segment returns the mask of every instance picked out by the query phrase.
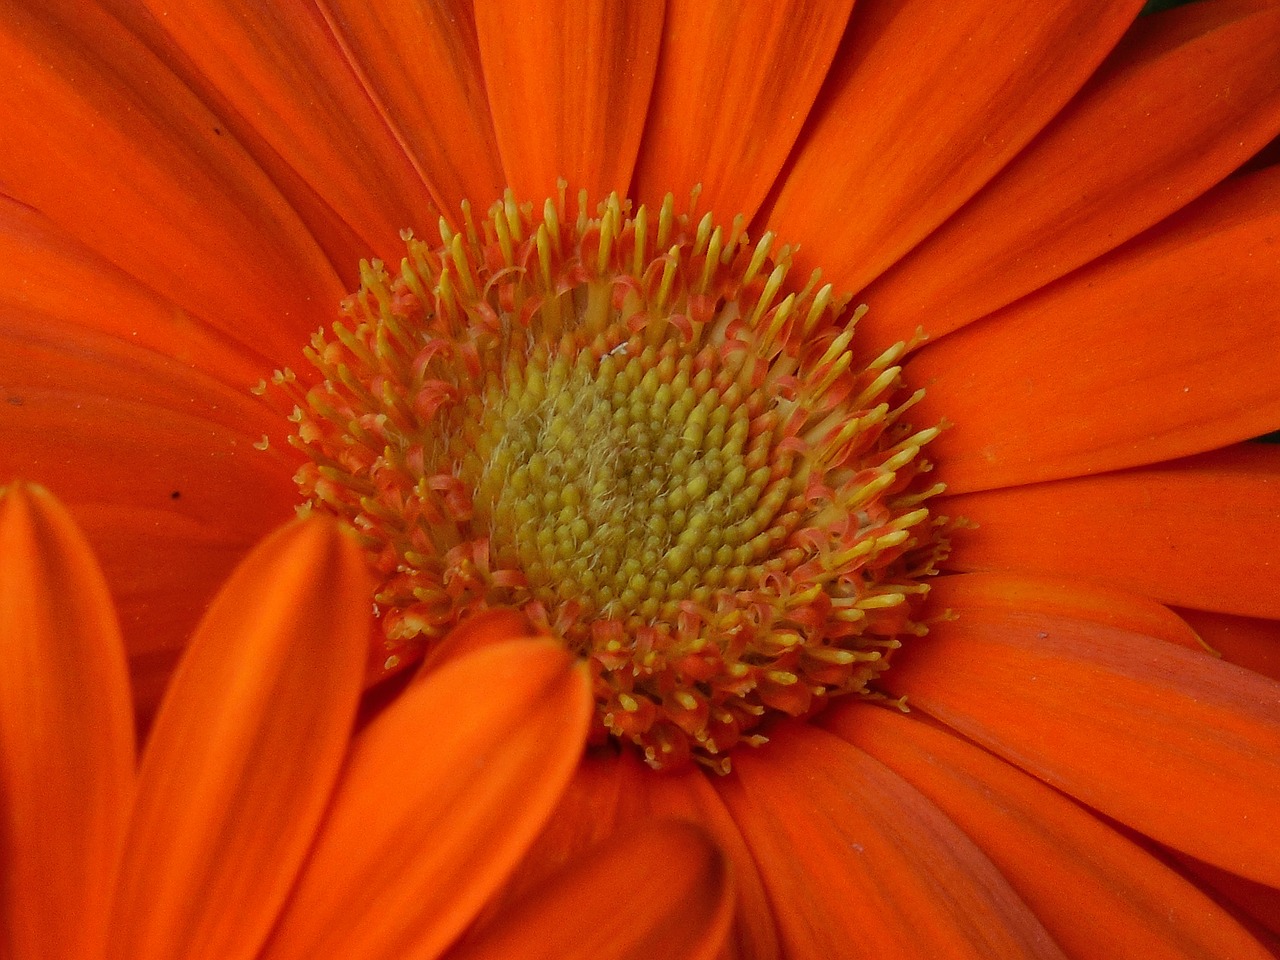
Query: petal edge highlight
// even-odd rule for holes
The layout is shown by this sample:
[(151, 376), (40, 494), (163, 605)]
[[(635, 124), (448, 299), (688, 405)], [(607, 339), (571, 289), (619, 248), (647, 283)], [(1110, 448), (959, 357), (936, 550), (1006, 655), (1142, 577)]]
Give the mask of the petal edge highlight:
[(333, 521), (317, 518), (292, 523), (268, 537), (236, 570), (205, 616), (172, 682), (148, 742), (141, 769), (138, 796), (118, 886), (110, 955), (124, 960), (213, 959), (249, 960), (258, 954), (312, 842), (345, 755), (363, 679), (368, 643), (372, 584), (361, 547)]
[(15, 484), (0, 491), (0, 758), (0, 954), (25, 960), (54, 960), (100, 954), (110, 907), (110, 891), (126, 829), (134, 775), (132, 711), (122, 642), (104, 579), (84, 539), (64, 508), (40, 487)]

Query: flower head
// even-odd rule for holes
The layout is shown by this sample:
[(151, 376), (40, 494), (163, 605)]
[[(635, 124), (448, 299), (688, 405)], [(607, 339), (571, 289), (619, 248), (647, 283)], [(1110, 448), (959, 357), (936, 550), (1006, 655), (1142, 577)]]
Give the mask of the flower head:
[[(672, 813), (709, 829), (736, 868), (736, 955), (1260, 956), (1274, 935), (1280, 860), (1258, 826), (1278, 819), (1275, 544), (1280, 541), (1280, 459), (1251, 438), (1280, 426), (1276, 170), (1264, 149), (1280, 129), (1280, 7), (1212, 0), (1134, 21), (1139, 4), (1083, 1), (1044, 6), (901, 2), (734, 4), (325, 2), (311, 9), (16, 8), (0, 27), (13, 84), (0, 85), (6, 367), (3, 474), (34, 476), (65, 496), (103, 555), (140, 683), (159, 685), (215, 583), (301, 499), (353, 521), (379, 575), (371, 678), (427, 656), (426, 684), (466, 650), (537, 628), (588, 660), (601, 742), (589, 751), (503, 897), (517, 899), (614, 828)], [(298, 415), (247, 386), (286, 366), (296, 377)], [(681, 202), (699, 184), (708, 227)], [(675, 763), (687, 748), (726, 775)]]

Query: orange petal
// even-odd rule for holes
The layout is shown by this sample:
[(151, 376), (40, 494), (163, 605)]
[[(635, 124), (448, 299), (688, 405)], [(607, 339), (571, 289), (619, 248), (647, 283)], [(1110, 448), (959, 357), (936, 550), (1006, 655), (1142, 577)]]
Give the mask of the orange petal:
[(647, 810), (654, 816), (674, 818), (696, 823), (708, 833), (728, 858), (733, 868), (737, 892), (731, 937), (732, 949), (725, 955), (738, 960), (769, 960), (780, 955), (777, 929), (757, 864), (725, 805), (702, 769), (688, 769), (684, 771), (645, 777), (644, 790)]
[(439, 644), (433, 647), (424, 660), (415, 678), (419, 682), (445, 663), (496, 643), (537, 636), (537, 630), (522, 611), (510, 608), (502, 608), (482, 612), (470, 617), (451, 630)]
[(1280, 381), (1274, 375), (1274, 357), (1280, 355), (1280, 325), (1274, 322), (1275, 291), (1280, 282), (1280, 247), (1273, 242), (1280, 225), (1280, 167), (1233, 179), (1127, 246), (983, 321), (925, 347), (907, 367), (907, 378), (928, 392), (913, 415), (928, 423), (943, 415), (955, 425), (929, 446), (953, 492), (1019, 484), (1145, 464), (1209, 450), (1264, 433), (1280, 423)]
[(318, 4), (350, 62), (412, 160), (445, 216), (456, 221), (462, 200), (469, 199), (483, 209), (488, 202), (499, 197), (505, 185), (484, 87), (471, 3), (466, 0), (435, 0), (427, 5), (416, 0), (389, 0), (372, 5), (362, 0), (320, 0)]
[(1186, 609), (1179, 609), (1178, 613), (1210, 647), (1219, 652), (1228, 662), (1235, 663), (1276, 680), (1280, 680), (1280, 622)]
[(795, 263), (801, 277), (818, 265), (837, 287), (858, 290), (910, 249), (994, 176), (1050, 119), (1083, 84), (1136, 15), (1141, 3), (1079, 0), (1046, 8), (1027, 4), (952, 3), (946, 5), (893, 0), (861, 0), (855, 6), (848, 33), (767, 222), (785, 241), (803, 244)]
[(550, 878), (623, 828), (646, 816), (642, 798), (654, 778), (631, 750), (619, 751), (609, 745), (587, 751), (578, 764), (555, 809), (508, 879), (502, 891), (491, 899), (471, 929), (483, 936), (489, 925), (501, 921), (510, 906), (523, 900), (544, 887)]
[(1280, 849), (1263, 825), (1280, 822), (1280, 684), (1218, 659), (1159, 640), (1099, 624), (1028, 610), (1015, 614), (956, 603), (957, 620), (933, 623), (929, 636), (904, 649), (883, 677), (884, 688), (968, 737), (1102, 813), (1169, 846), (1266, 884), (1280, 881)]
[(910, 339), (920, 324), (933, 339), (1013, 301), (1105, 253), (1188, 203), (1242, 164), (1280, 129), (1280, 8), (1259, 9), (1256, 0), (1213, 0), (1139, 20), (1126, 40), (1063, 112), (978, 195), (860, 295), (872, 308), (858, 330), (886, 342)]
[[(0, 195), (0, 309), (5, 311), (7, 325), (14, 314), (21, 313), (39, 318), (38, 327), (53, 321), (115, 336), (198, 369), (243, 392), (244, 386), (254, 383), (275, 365), (270, 360), (217, 333), (214, 329), (190, 317), (28, 207)], [(66, 332), (44, 339), (59, 342), (65, 350), (80, 337)], [(22, 369), (5, 363), (6, 375)]]
[(1221, 902), (1274, 936), (1280, 938), (1280, 890), (1250, 881), (1179, 854), (1176, 858), (1176, 866)]
[(1108, 586), (1060, 578), (1031, 575), (1018, 572), (986, 572), (945, 576), (930, 580), (929, 605), (936, 613), (962, 604), (966, 610), (977, 606), (1009, 614), (1030, 610), (1045, 614), (1098, 623), (1162, 639), (1201, 652), (1206, 649), (1194, 630), (1177, 614), (1166, 607), (1147, 598)]
[(824, 715), (824, 725), (893, 769), (940, 807), (987, 854), (1073, 960), (1113, 960), (1118, 957), (1177, 960), (1193, 956), (1267, 960), (1269, 954), (1238, 924), (1192, 884), (1066, 797), (962, 739), (890, 709), (857, 703), (838, 706)]
[(475, 12), (485, 78), (506, 179), (520, 199), (537, 200), (555, 196), (557, 178), (567, 178), (571, 192), (585, 189), (592, 203), (614, 191), (627, 195), (652, 89), (661, 37), (664, 8), (663, 3), (603, 4), (589, 0), (529, 0), (516, 4), (501, 0), (479, 0)]
[(360, 734), (314, 852), (266, 955), (271, 958), (339, 956), (353, 960), (433, 958), (459, 935), (500, 887), (550, 815), (581, 756), (591, 708), (588, 676), (556, 641), (536, 640), (497, 644), (448, 663), (411, 688)]
[(241, 565), (211, 606), (176, 674), (147, 743), (140, 775), (138, 796), (118, 887), (109, 956), (131, 960), (208, 957), (229, 960), (256, 957), (297, 875), (330, 798), (346, 748), (363, 679), (372, 585), (360, 546), (331, 520), (296, 521), (269, 537)]
[(303, 216), (349, 284), (358, 284), (358, 260), (376, 255), (398, 261), (405, 249), (398, 233), (407, 226), (422, 232), (436, 221), (428, 189), (351, 70), (322, 18), (300, 5), (273, 4), (256, 7), (251, 14), (233, 3), (205, 3), (174, 6), (148, 0), (144, 3), (165, 36), (167, 59), (183, 79), (227, 121), (229, 132), (245, 144)]
[(744, 750), (734, 757), (734, 774), (715, 782), (762, 870), (786, 956), (807, 957), (1033, 958), (1062, 956), (1052, 940), (982, 852), (926, 798), (878, 761), (834, 736), (808, 726), (792, 724), (772, 730), (772, 744), (759, 750)]
[[(6, 328), (0, 335), (0, 366), (7, 374), (0, 392), (0, 477), (26, 476), (46, 484), (64, 498), (99, 555), (119, 611), (126, 642), (133, 655), (153, 655), (184, 643), (216, 588), (255, 541), (290, 516), (297, 497), (291, 478), (297, 458), (284, 442), (282, 418), (250, 396), (185, 365), (113, 337), (16, 310), (7, 314)], [(265, 450), (254, 447), (271, 430), (276, 442)], [(157, 691), (150, 687), (135, 692), (147, 699)]]
[[(1247, 444), (1152, 468), (941, 498), (934, 502), (940, 511), (970, 520), (977, 528), (956, 531), (948, 567), (959, 570), (996, 570), (1075, 578), (1146, 595), (1163, 602), (1259, 617), (1280, 618), (1280, 594), (1272, 546), (1280, 540), (1280, 449), (1261, 444)], [(1264, 545), (1261, 552), (1245, 548), (1249, 544)]]
[(40, 487), (15, 485), (0, 489), (0, 689), (0, 909), (0, 955), (18, 960), (54, 959), (98, 956), (106, 930), (110, 890), (125, 830), (133, 784), (134, 758), (132, 716), (123, 648), (104, 580), (86, 543), (64, 508)]
[(305, 335), (330, 315), (344, 292), (329, 263), (294, 211), (220, 120), (141, 43), (95, 6), (66, 1), (10, 9), (0, 21), (0, 56), (14, 80), (0, 85), (0, 145), (5, 193), (33, 208), (181, 308), (238, 341), (280, 358), (295, 355)]
[(712, 960), (728, 932), (733, 902), (732, 876), (727, 861), (706, 835), (692, 825), (661, 821), (604, 844), (555, 877), (545, 887), (515, 907), (500, 923), (476, 942), (448, 955), (448, 960), (561, 960), (609, 958), (619, 960)]
[(783, 165), (829, 68), (852, 7), (852, 0), (792, 0), (752, 6), (696, 0), (669, 0), (649, 119), (644, 133), (632, 194), (636, 200), (657, 206), (669, 191), (682, 202), (698, 183), (702, 188), (700, 207), (712, 210), (721, 224), (742, 213), (749, 222)]

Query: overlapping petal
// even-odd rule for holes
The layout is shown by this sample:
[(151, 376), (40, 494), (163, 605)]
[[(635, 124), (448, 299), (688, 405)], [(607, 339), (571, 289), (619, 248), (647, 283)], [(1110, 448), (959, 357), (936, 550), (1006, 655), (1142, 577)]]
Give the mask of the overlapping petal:
[(1191, 883), (1066, 797), (962, 739), (892, 709), (855, 704), (832, 711), (825, 725), (895, 770), (951, 817), (987, 854), (1073, 960), (1109, 960), (1119, 956), (1148, 958), (1227, 957), (1263, 960), (1269, 955), (1245, 930)]
[(182, 362), (120, 338), (114, 332), (95, 332), (41, 308), (53, 305), (36, 297), (37, 305), (8, 307), (0, 334), (0, 365), (5, 371), (0, 408), (0, 476), (24, 476), (60, 491), (89, 539), (106, 571), (131, 655), (140, 658), (135, 691), (145, 705), (154, 706), (160, 682), (215, 591), (254, 542), (290, 516), (296, 497), (289, 475), (294, 472), (279, 414), (252, 396)]
[(279, 357), (286, 357), (343, 295), (343, 285), (309, 230), (268, 177), (210, 109), (139, 41), (99, 7), (68, 3), (12, 5), (0, 21), (0, 54), (10, 79), (0, 87), (0, 154), (6, 158), (0, 176), (0, 191), (33, 208), (194, 317), (232, 338)]
[[(408, 690), (356, 738), (343, 776), (312, 855), (266, 952), (267, 958), (301, 957), (329, 953), (359, 960), (432, 958), (457, 937), (498, 889), (551, 813), (581, 754), (591, 704), (585, 671), (553, 640), (499, 643), (447, 664)], [(425, 896), (432, 891), (447, 891), (447, 898)]]
[(0, 741), (0, 949), (4, 957), (38, 960), (98, 955), (106, 934), (112, 880), (123, 841), (133, 787), (134, 741), (126, 666), (107, 586), (84, 539), (65, 510), (42, 488), (15, 484), (0, 491)]
[(1178, 611), (1180, 615), (1210, 647), (1219, 652), (1230, 662), (1236, 663), (1276, 680), (1280, 680), (1280, 621), (1230, 615), (1197, 610), (1183, 609)]
[(651, 105), (631, 193), (634, 200), (658, 207), (668, 192), (681, 202), (700, 186), (700, 207), (711, 211), (724, 224), (741, 213), (749, 223), (785, 161), (830, 65), (853, 4), (844, 0), (799, 0), (751, 6), (695, 0), (669, 0)]
[(803, 273), (820, 265), (827, 279), (843, 289), (858, 290), (906, 252), (974, 194), (1035, 135), (1085, 82), (1134, 18), (1141, 4), (1075, 1), (1050, 8), (970, 2), (943, 5), (902, 0), (867, 0), (856, 4), (845, 41), (790, 166), (784, 172), (777, 200), (768, 216), (768, 224), (790, 242), (804, 245), (796, 263)]
[(331, 520), (292, 525), (266, 539), (238, 569), (206, 615), (183, 660), (147, 742), (127, 846), (118, 881), (109, 956), (137, 960), (201, 957), (250, 960), (258, 955), (306, 856), (344, 758), (363, 679), (369, 629), (366, 602), (372, 587), (361, 548)]
[(1280, 856), (1263, 826), (1280, 818), (1280, 798), (1274, 789), (1275, 759), (1280, 753), (1280, 684), (1233, 664), (1167, 642), (1098, 623), (1029, 608), (1012, 615), (982, 605), (962, 606), (960, 585), (953, 594), (958, 618), (934, 624), (928, 637), (897, 660), (883, 681), (893, 696), (908, 696), (908, 703), (1106, 815), (1162, 843), (1259, 882), (1280, 886)]
[(966, 518), (971, 526), (956, 533), (950, 567), (963, 571), (997, 570), (1070, 577), (1115, 586), (1171, 604), (1249, 616), (1280, 618), (1280, 592), (1276, 592), (1277, 560), (1246, 548), (1247, 543), (1274, 543), (1280, 535), (1280, 448), (1259, 444), (1246, 444), (1200, 456), (1143, 469), (942, 498), (937, 503), (942, 512)]
[(324, 19), (304, 5), (284, 4), (247, 8), (240, 4), (216, 2), (176, 6), (148, 1), (144, 6), (162, 32), (167, 63), (227, 122), (228, 128), (280, 188), (321, 245), (348, 287), (358, 283), (357, 263), (372, 255), (395, 259), (403, 248), (398, 233), (407, 227), (423, 231), (435, 225), (429, 190), (336, 45)]
[(910, 340), (919, 324), (935, 339), (1032, 291), (1107, 252), (1176, 211), (1237, 168), (1280, 131), (1280, 72), (1272, 68), (1280, 58), (1280, 7), (1251, 0), (1212, 0), (1141, 19), (1081, 92), (984, 190), (860, 294), (873, 307), (861, 329), (879, 341)]
[(619, 960), (647, 960), (656, 956), (673, 960), (708, 960), (716, 956), (728, 926), (733, 903), (731, 874), (722, 854), (693, 826), (670, 822), (655, 824), (613, 840), (556, 877), (526, 901), (516, 906), (502, 922), (474, 943), (450, 956), (450, 960), (586, 960), (607, 956)]
[[(235, 342), (163, 298), (89, 248), (73, 234), (63, 231), (34, 209), (0, 195), (0, 305), (7, 331), (11, 316), (32, 316), (41, 324), (61, 324), (76, 330), (76, 336), (93, 337), (89, 331), (109, 334), (236, 387), (255, 383), (271, 363), (250, 344)], [(41, 367), (27, 371), (20, 362), (8, 363), (4, 367), (9, 374), (37, 375)], [(63, 332), (64, 350), (73, 339), (70, 330)], [(108, 364), (98, 369), (98, 377), (110, 375)]]
[(530, 0), (516, 5), (499, 0), (479, 0), (474, 10), (490, 105), (507, 184), (522, 198), (555, 197), (557, 180), (566, 176), (595, 203), (614, 191), (626, 195), (634, 168), (657, 63), (665, 10), (663, 3), (602, 4), (588, 0)]
[(350, 63), (429, 188), (443, 216), (454, 221), (464, 200), (482, 204), (499, 196), (505, 184), (484, 86), (472, 4), (464, 0), (439, 0), (428, 5), (411, 0), (389, 0), (372, 5), (356, 0), (320, 0), (318, 5)]
[(1280, 326), (1273, 322), (1274, 292), (1280, 282), (1280, 247), (1273, 241), (1280, 226), (1280, 169), (1271, 168), (1232, 181), (1116, 252), (988, 318), (922, 349), (906, 370), (913, 381), (928, 389), (918, 414), (925, 419), (944, 417), (953, 424), (931, 447), (953, 492), (999, 487), (1141, 465), (1209, 450), (1265, 433), (1280, 421), (1280, 391), (1271, 360), (1280, 353)]
[(925, 797), (874, 758), (827, 733), (806, 726), (777, 732), (767, 753), (745, 752), (735, 759), (735, 774), (718, 787), (758, 862), (769, 865), (762, 876), (774, 910), (785, 955), (800, 957), (937, 957), (1008, 958), (1062, 957), (1055, 943), (982, 852)]

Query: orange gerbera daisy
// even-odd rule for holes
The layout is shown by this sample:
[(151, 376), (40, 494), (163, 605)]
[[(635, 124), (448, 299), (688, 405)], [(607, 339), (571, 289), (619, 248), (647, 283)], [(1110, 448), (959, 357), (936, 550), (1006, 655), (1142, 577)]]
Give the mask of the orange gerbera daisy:
[(1077, 0), (1052, 7), (864, 0), (770, 4), (321, 2), (246, 13), (232, 4), (13, 5), (1, 22), (0, 155), (5, 447), (0, 474), (36, 478), (64, 496), (105, 562), (143, 700), (153, 698), (217, 582), (298, 503), (351, 520), (377, 572), (370, 676), (397, 671), (431, 650), (428, 678), (462, 650), (539, 628), (584, 657), (592, 676), (594, 745), (505, 895), (518, 898), (597, 839), (659, 813), (702, 823), (735, 863), (739, 896), (731, 950), (737, 956), (1265, 956), (1280, 935), (1280, 857), (1265, 828), (1280, 819), (1279, 455), (1247, 440), (1279, 426), (1280, 175), (1266, 146), (1280, 129), (1280, 5), (1260, 0), (1207, 0), (1133, 22), (1140, 4)]
[[(731, 894), (725, 862), (708, 840), (685, 824), (651, 826), (599, 848), (466, 946), (448, 949), (495, 891), (551, 813), (580, 756), (591, 706), (586, 672), (555, 642), (524, 639), (484, 648), (432, 674), (352, 738), (367, 646), (368, 577), (359, 546), (331, 521), (302, 521), (275, 533), (254, 550), (215, 599), (176, 672), (137, 772), (125, 657), (107, 588), (86, 543), (63, 508), (40, 488), (0, 489), (0, 546), (7, 560), (0, 579), (0, 846), (6, 864), (0, 887), (0, 947), (13, 960), (92, 958), (411, 957), (711, 957), (728, 929)], [(631, 893), (609, 890), (600, 879), (624, 871), (646, 875)], [(494, 685), (489, 697), (471, 695), (481, 685)], [(637, 901), (619, 911), (619, 896)]]

